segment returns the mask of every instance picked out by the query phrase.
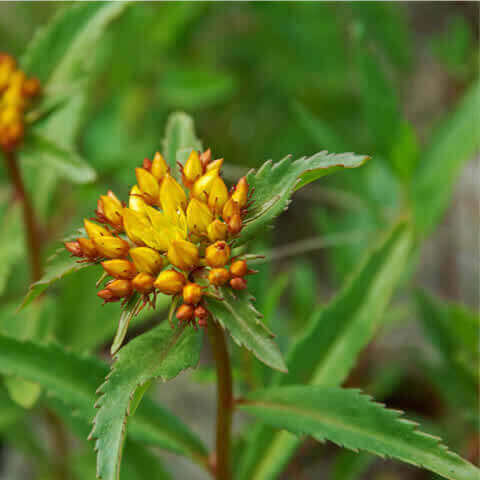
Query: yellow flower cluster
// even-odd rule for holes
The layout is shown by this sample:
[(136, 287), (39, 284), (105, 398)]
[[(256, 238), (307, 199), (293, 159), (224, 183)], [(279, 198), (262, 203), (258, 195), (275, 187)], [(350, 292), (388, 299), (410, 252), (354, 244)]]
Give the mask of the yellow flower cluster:
[(229, 192), (220, 174), (223, 159), (212, 160), (211, 150), (202, 153), (193, 150), (181, 170), (181, 185), (172, 175), (162, 155), (157, 152), (152, 161), (145, 159), (142, 167), (136, 169), (137, 184), (131, 189), (127, 208), (111, 191), (101, 196), (97, 203), (96, 218), (103, 226), (85, 219), (84, 223), (87, 236), (64, 244), (73, 255), (94, 263), (101, 262), (106, 274), (114, 278), (97, 294), (106, 302), (128, 299), (135, 291), (144, 296), (145, 303), (155, 297), (157, 292), (184, 298), (176, 313), (178, 320), (194, 323), (195, 318), (200, 326), (205, 326), (209, 315), (203, 300), (204, 295), (211, 293), (210, 287), (228, 286), (239, 291), (246, 288), (245, 276), (254, 272), (249, 270), (245, 260), (231, 257), (231, 243), (242, 229), (244, 216), (248, 207), (249, 186), (244, 176)]
[(9, 151), (16, 147), (22, 139), (24, 134), (24, 113), (32, 98), (39, 94), (40, 90), (40, 84), (37, 78), (27, 78), (24, 72), (17, 68), (15, 60), (9, 55), (4, 53), (0, 53), (0, 147), (5, 151)]

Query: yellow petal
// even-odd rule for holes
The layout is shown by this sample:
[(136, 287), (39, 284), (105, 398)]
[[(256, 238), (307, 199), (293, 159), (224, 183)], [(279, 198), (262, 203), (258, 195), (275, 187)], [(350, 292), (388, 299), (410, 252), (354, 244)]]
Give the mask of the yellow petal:
[(232, 195), (232, 199), (238, 203), (241, 209), (246, 205), (248, 197), (248, 192), (249, 186), (245, 176), (238, 181), (238, 182)]
[(213, 216), (207, 204), (204, 203), (195, 198), (191, 199), (187, 208), (186, 219), (187, 217), (187, 223), (189, 230), (195, 233), (200, 234), (205, 234), (207, 230), (208, 225), (212, 222)]
[(157, 152), (154, 157), (152, 164), (151, 171), (152, 175), (158, 180), (161, 180), (167, 172), (168, 171), (168, 167), (166, 162), (163, 156), (158, 152)]
[(148, 203), (153, 204), (158, 201), (159, 185), (157, 180), (150, 172), (143, 168), (136, 168), (135, 171), (139, 188), (144, 194), (144, 200)]
[(137, 270), (140, 272), (145, 272), (151, 275), (156, 275), (163, 267), (164, 262), (162, 256), (155, 250), (151, 248), (147, 247), (135, 247), (137, 248), (130, 249), (129, 253)]
[(112, 237), (112, 235), (109, 231), (102, 227), (86, 219), (84, 219), (84, 226), (89, 238), (94, 241), (95, 241), (96, 238), (105, 236), (108, 237)]
[(199, 260), (199, 256), (198, 249), (193, 243), (183, 240), (174, 240), (171, 244), (168, 250), (168, 258), (171, 263), (176, 266), (182, 270), (189, 270), (198, 264)]
[(169, 295), (173, 295), (181, 292), (186, 282), (185, 276), (182, 274), (174, 270), (166, 270), (161, 272), (155, 281), (154, 286), (162, 293)]
[(206, 202), (209, 194), (211, 190), (212, 185), (215, 179), (218, 178), (218, 173), (219, 173), (218, 169), (214, 169), (209, 171), (204, 175), (199, 178), (195, 183), (192, 190), (192, 196)]
[(145, 209), (147, 205), (143, 198), (142, 193), (138, 185), (134, 185), (130, 191), (129, 202), (129, 207), (130, 209), (139, 213), (145, 213)]
[(225, 240), (227, 236), (228, 231), (228, 227), (225, 223), (218, 219), (217, 219), (208, 225), (207, 232), (209, 240), (213, 242), (220, 240)]
[(102, 256), (109, 258), (121, 258), (126, 256), (128, 252), (129, 248), (129, 244), (124, 240), (120, 238), (111, 236), (109, 237), (105, 236), (97, 237), (93, 240), (98, 251)]
[(183, 171), (184, 176), (189, 182), (193, 182), (202, 175), (203, 169), (198, 152), (196, 150), (192, 150), (185, 164)]
[(224, 206), (228, 199), (228, 190), (225, 184), (221, 178), (218, 177), (213, 181), (212, 185), (208, 200), (208, 205), (215, 213), (220, 214)]
[(170, 210), (176, 211), (178, 208), (185, 209), (187, 202), (186, 194), (183, 189), (177, 181), (170, 175), (166, 174), (162, 182), (160, 193), (160, 200), (161, 206), (164, 211)]
[(114, 226), (118, 228), (122, 226), (123, 219), (122, 218), (122, 213), (123, 207), (116, 197), (114, 198), (109, 195), (102, 195), (100, 198), (102, 206), (103, 213), (106, 219)]

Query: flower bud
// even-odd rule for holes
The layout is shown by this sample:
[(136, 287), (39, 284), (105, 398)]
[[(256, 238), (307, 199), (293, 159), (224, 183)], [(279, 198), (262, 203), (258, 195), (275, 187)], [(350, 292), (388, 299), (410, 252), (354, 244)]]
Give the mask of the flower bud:
[(40, 91), (40, 83), (38, 79), (34, 77), (25, 80), (22, 87), (22, 92), (25, 96), (29, 97), (33, 97), (37, 95)]
[(222, 215), (223, 219), (227, 222), (235, 215), (240, 213), (240, 207), (238, 203), (232, 198), (230, 198), (225, 204), (222, 211)]
[(86, 219), (84, 219), (84, 226), (89, 238), (95, 242), (96, 239), (104, 237), (113, 237), (111, 233), (106, 229)]
[(177, 267), (182, 270), (189, 270), (198, 265), (199, 261), (199, 255), (197, 246), (190, 242), (183, 240), (173, 240), (169, 248), (167, 255), (170, 262)]
[(101, 256), (109, 258), (119, 258), (126, 257), (128, 253), (130, 247), (128, 243), (124, 240), (117, 237), (110, 236), (108, 237), (97, 237), (94, 241), (96, 247)]
[(191, 320), (193, 318), (194, 314), (194, 310), (192, 306), (186, 304), (182, 304), (178, 309), (176, 313), (176, 317), (178, 320), (186, 322)]
[(157, 278), (154, 283), (154, 286), (162, 293), (169, 295), (173, 295), (182, 292), (184, 286), (186, 282), (185, 276), (182, 274), (174, 270), (165, 270), (159, 274)]
[(208, 205), (212, 211), (213, 211), (217, 214), (221, 213), (224, 206), (228, 199), (228, 190), (225, 184), (219, 176), (213, 181), (210, 193), (208, 199)]
[(241, 231), (243, 225), (242, 222), (240, 214), (234, 214), (230, 219), (228, 223), (228, 227), (229, 231), (232, 235), (235, 235)]
[(153, 291), (154, 285), (154, 281), (155, 281), (154, 277), (149, 274), (144, 272), (140, 272), (134, 277), (132, 281), (132, 288), (140, 293), (145, 294), (149, 293)]
[(207, 167), (207, 166), (211, 161), (212, 156), (211, 154), (211, 150), (210, 148), (200, 154), (200, 160), (202, 164), (203, 169), (205, 170)]
[(197, 198), (207, 203), (208, 196), (211, 190), (212, 185), (215, 179), (218, 178), (218, 170), (214, 169), (216, 170), (211, 170), (196, 180), (191, 193), (193, 197)]
[(232, 289), (237, 290), (243, 290), (247, 288), (247, 284), (246, 280), (242, 277), (233, 277), (230, 281), (230, 285)]
[(109, 283), (106, 288), (108, 290), (117, 298), (122, 298), (130, 296), (132, 292), (132, 283), (128, 280), (122, 279), (118, 279)]
[(138, 212), (129, 208), (123, 208), (123, 218), (125, 231), (129, 239), (133, 242), (139, 245), (145, 245), (145, 239), (150, 224), (149, 224), (145, 214)]
[(69, 242), (64, 242), (65, 247), (73, 256), (82, 257), (83, 255), (81, 247), (78, 241), (73, 241)]
[(241, 209), (246, 205), (248, 197), (248, 192), (249, 186), (245, 176), (238, 181), (238, 182), (232, 195), (232, 199), (237, 202)]
[(133, 278), (136, 274), (136, 270), (134, 265), (130, 261), (123, 259), (114, 259), (102, 262), (101, 261), (102, 266), (107, 273), (113, 277), (119, 279), (129, 279)]
[(228, 227), (225, 223), (218, 219), (217, 219), (208, 225), (207, 230), (208, 237), (210, 241), (214, 242), (218, 240), (224, 240), (227, 236), (228, 231)]
[(98, 256), (98, 253), (95, 245), (93, 241), (89, 238), (78, 238), (77, 240), (79, 244), (82, 251), (83, 256), (90, 258), (94, 258)]
[(220, 159), (215, 160), (207, 165), (206, 169), (207, 171), (216, 170), (220, 170), (223, 164), (224, 159), (222, 158)]
[(117, 301), (120, 299), (116, 297), (115, 296), (109, 289), (104, 289), (97, 292), (97, 295), (104, 300), (104, 303), (113, 302)]
[(247, 264), (245, 260), (236, 260), (231, 264), (230, 269), (230, 273), (234, 276), (242, 277), (246, 275), (248, 271), (248, 269)]
[(151, 248), (147, 247), (138, 247), (130, 249), (129, 253), (137, 270), (140, 272), (145, 272), (151, 275), (157, 275), (163, 267), (164, 261), (163, 257), (155, 250)]
[(149, 158), (144, 158), (142, 166), (144, 169), (150, 172), (151, 171), (152, 163)]
[(143, 196), (141, 191), (138, 185), (134, 185), (130, 191), (129, 202), (129, 208), (134, 211), (143, 214), (147, 205), (145, 201), (143, 200)]
[(151, 168), (151, 172), (156, 179), (160, 181), (165, 175), (168, 171), (168, 167), (166, 162), (163, 156), (158, 152), (156, 152), (156, 153), (153, 160)]
[(196, 150), (192, 150), (187, 160), (183, 169), (183, 176), (186, 184), (190, 186), (203, 174), (203, 167), (198, 153)]
[(186, 195), (183, 189), (180, 185), (171, 175), (167, 173), (164, 177), (161, 187), (160, 192), (160, 201), (163, 211), (177, 211), (180, 207), (183, 211), (187, 204), (187, 200)]
[(122, 230), (123, 220), (122, 213), (123, 207), (122, 203), (118, 199), (112, 191), (109, 191), (107, 195), (101, 195), (99, 202), (99, 211), (112, 226), (119, 230)]
[(195, 308), (194, 313), (194, 314), (198, 321), (198, 325), (201, 327), (206, 327), (207, 325), (207, 320), (209, 316), (209, 315), (208, 311), (202, 306), (200, 305)]
[(183, 298), (185, 303), (195, 305), (200, 302), (203, 294), (201, 286), (195, 283), (188, 283), (183, 289)]
[(214, 268), (223, 267), (227, 262), (230, 256), (230, 248), (228, 244), (224, 241), (218, 241), (213, 244), (209, 245), (206, 249), (205, 253), (205, 257), (206, 261), (210, 267)]
[(11, 74), (15, 71), (16, 67), (16, 63), (13, 57), (7, 54), (0, 54), (0, 92), (8, 85)]
[(206, 204), (202, 202), (195, 198), (192, 198), (189, 203), (187, 209), (186, 215), (187, 223), (189, 230), (200, 235), (207, 233), (207, 228), (212, 221), (213, 217), (212, 213)]
[(136, 168), (135, 171), (138, 184), (140, 189), (143, 194), (143, 198), (147, 204), (153, 204), (157, 203), (158, 199), (159, 191), (159, 186), (158, 182), (154, 176), (148, 171), (143, 168)]
[(225, 268), (214, 268), (210, 270), (208, 278), (210, 284), (212, 284), (216, 286), (222, 286), (227, 283), (230, 278), (230, 274), (228, 270)]

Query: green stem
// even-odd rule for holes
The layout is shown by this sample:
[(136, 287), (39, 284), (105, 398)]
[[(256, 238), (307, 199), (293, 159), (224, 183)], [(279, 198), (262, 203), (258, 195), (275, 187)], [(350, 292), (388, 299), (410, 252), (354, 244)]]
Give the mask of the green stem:
[(231, 436), (233, 409), (234, 404), (233, 399), (233, 386), (230, 359), (223, 329), (216, 322), (210, 322), (208, 326), (209, 335), (212, 343), (216, 366), (217, 376), (217, 417), (216, 440), (216, 465), (215, 470), (217, 480), (231, 480)]

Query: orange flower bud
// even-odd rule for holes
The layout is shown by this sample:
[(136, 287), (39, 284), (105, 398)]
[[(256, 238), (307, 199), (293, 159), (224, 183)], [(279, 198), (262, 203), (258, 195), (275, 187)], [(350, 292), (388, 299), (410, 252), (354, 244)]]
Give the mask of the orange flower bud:
[(128, 280), (122, 279), (114, 280), (107, 285), (106, 289), (110, 291), (116, 298), (122, 298), (130, 296), (132, 292), (132, 283)]
[(169, 295), (173, 295), (182, 292), (184, 286), (186, 282), (185, 276), (182, 274), (174, 270), (166, 270), (161, 272), (155, 281), (154, 286), (162, 293)]
[(231, 264), (230, 269), (230, 273), (234, 276), (242, 277), (246, 275), (248, 271), (248, 269), (247, 264), (245, 260), (236, 260)]
[(78, 238), (77, 240), (81, 248), (83, 256), (85, 256), (89, 258), (94, 258), (98, 256), (98, 253), (96, 247), (92, 239), (86, 238)]
[(220, 159), (218, 159), (208, 164), (206, 168), (207, 171), (216, 170), (220, 170), (223, 164), (224, 159), (222, 158)]
[(218, 214), (221, 213), (224, 206), (228, 199), (228, 190), (225, 184), (219, 176), (213, 181), (210, 193), (208, 199), (208, 205), (212, 211)]
[(136, 274), (136, 270), (134, 265), (130, 261), (123, 259), (115, 259), (101, 262), (102, 266), (106, 272), (110, 275), (115, 278), (122, 279), (128, 279), (133, 278)]
[(74, 241), (70, 242), (64, 242), (65, 247), (73, 256), (82, 257), (83, 255), (81, 247), (78, 241)]
[(192, 196), (197, 198), (205, 202), (207, 201), (210, 192), (214, 181), (218, 176), (218, 170), (211, 170), (196, 180), (195, 184), (193, 186), (191, 193)]
[(111, 291), (107, 289), (103, 289), (98, 292), (97, 295), (104, 300), (105, 303), (118, 301), (120, 299), (116, 297), (115, 296)]
[(246, 205), (248, 197), (248, 192), (249, 186), (245, 176), (238, 181), (238, 182), (232, 195), (232, 199), (237, 202), (241, 209)]
[(98, 237), (94, 239), (94, 243), (96, 247), (98, 252), (103, 256), (109, 258), (122, 258), (127, 256), (130, 247), (128, 243), (124, 240), (120, 238), (111, 236), (108, 237), (104, 236), (102, 237)]
[(240, 214), (234, 214), (230, 219), (228, 223), (229, 232), (233, 235), (235, 235), (241, 231), (242, 227), (242, 222)]
[(207, 320), (209, 316), (209, 315), (208, 311), (202, 306), (200, 305), (195, 308), (194, 313), (194, 314), (198, 321), (198, 325), (201, 327), (206, 327), (207, 325)]
[(224, 241), (218, 241), (208, 246), (205, 252), (205, 258), (208, 265), (213, 268), (223, 267), (227, 262), (230, 256), (230, 248), (228, 244)]
[(187, 223), (189, 230), (200, 235), (205, 234), (207, 230), (208, 225), (212, 222), (213, 216), (207, 204), (204, 203), (195, 198), (192, 198), (189, 203), (187, 209), (186, 215)]
[(37, 95), (40, 91), (40, 83), (38, 79), (34, 77), (25, 80), (22, 87), (22, 93), (27, 96), (29, 97), (33, 97)]
[(189, 270), (198, 265), (199, 261), (199, 255), (197, 246), (190, 242), (183, 240), (173, 240), (169, 248), (167, 255), (170, 262), (177, 267), (182, 270)]
[(210, 148), (200, 154), (200, 160), (204, 169), (206, 169), (207, 165), (211, 162), (212, 155), (211, 154), (211, 150)]
[(186, 322), (191, 320), (192, 319), (194, 314), (194, 310), (192, 306), (186, 304), (182, 304), (178, 309), (176, 313), (176, 317), (178, 320)]
[(162, 256), (155, 250), (151, 248), (147, 247), (138, 247), (130, 249), (129, 253), (133, 261), (136, 268), (139, 272), (145, 272), (151, 275), (157, 275), (162, 268), (164, 264), (164, 260)]
[(242, 277), (233, 277), (230, 281), (230, 286), (235, 290), (243, 290), (247, 288), (247, 284), (246, 280)]
[(168, 167), (166, 162), (163, 156), (158, 152), (156, 152), (153, 161), (151, 168), (151, 172), (156, 179), (160, 181), (165, 175), (168, 171)]
[(210, 241), (214, 242), (218, 240), (225, 240), (227, 236), (228, 231), (228, 227), (225, 223), (218, 219), (217, 219), (208, 225), (207, 230), (207, 234)]
[(152, 292), (154, 287), (154, 281), (155, 281), (154, 277), (149, 274), (144, 272), (140, 272), (134, 277), (132, 281), (132, 288), (140, 293), (145, 294)]
[(195, 305), (201, 300), (203, 294), (201, 286), (195, 283), (188, 283), (183, 289), (183, 298), (185, 303)]
[(240, 213), (240, 207), (238, 203), (232, 198), (230, 198), (225, 204), (222, 211), (222, 215), (223, 219), (227, 222), (235, 215)]
[(222, 286), (227, 283), (230, 278), (230, 274), (228, 270), (225, 268), (214, 268), (210, 270), (208, 278), (210, 284), (217, 286)]
[(95, 242), (96, 238), (109, 237), (113, 237), (111, 232), (104, 228), (86, 219), (84, 219), (84, 226), (89, 238)]
[(160, 191), (160, 202), (163, 210), (176, 212), (180, 207), (183, 211), (187, 204), (187, 200), (185, 192), (181, 186), (171, 175), (167, 173), (164, 177), (162, 183)]
[(135, 171), (137, 179), (138, 185), (143, 195), (145, 202), (149, 204), (155, 204), (158, 202), (159, 190), (159, 186), (158, 182), (154, 176), (148, 171), (143, 168), (136, 168)]
[(144, 169), (150, 172), (151, 171), (152, 163), (149, 158), (144, 158), (142, 166)]
[(198, 153), (196, 150), (192, 150), (187, 160), (183, 169), (183, 175), (186, 182), (190, 187), (203, 173), (203, 167)]

